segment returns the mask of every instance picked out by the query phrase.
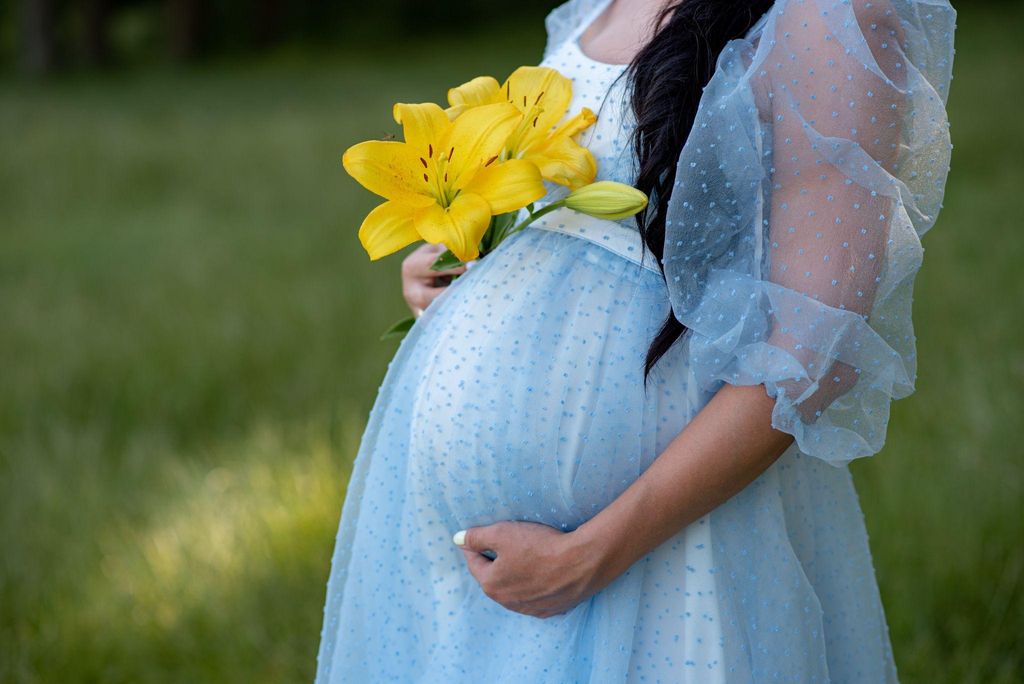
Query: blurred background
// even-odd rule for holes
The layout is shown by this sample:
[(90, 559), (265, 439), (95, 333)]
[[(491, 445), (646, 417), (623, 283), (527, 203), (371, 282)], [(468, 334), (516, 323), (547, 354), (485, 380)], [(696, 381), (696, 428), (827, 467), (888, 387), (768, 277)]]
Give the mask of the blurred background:
[[(516, 65), (537, 63), (545, 40), (542, 19), (556, 0), (376, 0), (372, 3), (257, 0), (24, 0), (0, 7), (0, 682), (309, 682), (313, 676), (328, 566), (347, 476), (369, 410), (396, 344), (377, 341), (380, 331), (406, 312), (399, 289), (400, 254), (371, 265), (355, 237), (359, 221), (377, 200), (344, 174), (339, 154), (353, 142), (397, 132), (388, 115), (393, 101), (443, 101), (446, 88), (485, 72), (503, 79)], [(1024, 319), (1024, 210), (1024, 118), (1011, 104), (1024, 100), (1024, 4), (965, 0), (958, 3), (957, 56), (949, 106), (954, 149), (945, 210), (924, 241), (927, 255), (914, 292), (920, 373), (915, 394), (894, 404), (886, 449), (854, 466), (903, 682), (1024, 682)]]

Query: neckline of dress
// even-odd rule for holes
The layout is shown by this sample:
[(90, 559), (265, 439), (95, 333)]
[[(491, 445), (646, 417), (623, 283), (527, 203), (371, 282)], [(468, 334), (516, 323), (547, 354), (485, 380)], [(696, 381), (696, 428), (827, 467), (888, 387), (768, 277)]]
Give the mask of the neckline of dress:
[(607, 62), (590, 57), (583, 49), (580, 40), (582, 36), (615, 0), (601, 0), (589, 14), (585, 17), (568, 42), (583, 59), (597, 65), (605, 67), (620, 68), (628, 67), (630, 63), (621, 63)]

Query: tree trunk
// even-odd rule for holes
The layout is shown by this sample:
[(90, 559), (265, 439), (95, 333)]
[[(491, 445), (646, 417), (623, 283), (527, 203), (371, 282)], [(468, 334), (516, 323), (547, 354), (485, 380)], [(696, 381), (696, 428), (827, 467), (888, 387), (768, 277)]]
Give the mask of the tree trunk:
[(201, 6), (199, 0), (167, 0), (166, 5), (168, 20), (170, 53), (173, 58), (180, 61), (188, 61), (197, 57), (200, 50), (201, 26)]
[(264, 48), (276, 44), (282, 37), (285, 5), (281, 0), (260, 0), (254, 3), (253, 12), (253, 43), (258, 48)]
[(56, 51), (54, 25), (54, 6), (52, 0), (23, 0), (21, 4), (21, 67), (24, 72), (33, 75), (44, 75), (53, 71), (56, 65)]
[(107, 27), (110, 14), (110, 0), (85, 0), (83, 10), (83, 57), (87, 64), (95, 67), (104, 65), (108, 63), (110, 55)]

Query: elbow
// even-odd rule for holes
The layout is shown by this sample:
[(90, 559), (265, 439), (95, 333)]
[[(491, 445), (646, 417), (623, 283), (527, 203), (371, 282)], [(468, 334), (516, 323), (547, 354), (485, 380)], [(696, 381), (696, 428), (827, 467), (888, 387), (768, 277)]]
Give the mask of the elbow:
[(813, 424), (836, 401), (851, 390), (856, 384), (860, 375), (854, 367), (836, 360), (814, 382), (815, 387), (810, 391), (812, 384), (806, 380), (801, 383), (793, 382), (786, 384), (786, 393), (805, 424)]

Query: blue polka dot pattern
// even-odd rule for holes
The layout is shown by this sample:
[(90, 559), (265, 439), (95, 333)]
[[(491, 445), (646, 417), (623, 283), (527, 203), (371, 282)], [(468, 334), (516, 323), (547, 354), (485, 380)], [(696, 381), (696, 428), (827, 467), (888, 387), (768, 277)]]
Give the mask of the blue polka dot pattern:
[[(667, 220), (664, 267), (645, 259), (632, 221), (600, 221), (561, 210), (513, 236), (447, 288), (416, 321), (388, 367), (356, 455), (336, 540), (318, 658), (317, 682), (520, 683), (896, 682), (896, 672), (859, 504), (846, 463), (882, 447), (890, 400), (911, 391), (915, 365), (909, 289), (921, 259), (920, 236), (934, 223), (950, 157), (944, 101), (951, 71), (954, 12), (943, 0), (778, 0), (743, 40), (732, 41), (723, 53), (679, 162)], [(542, 620), (510, 611), (485, 596), (450, 537), (457, 530), (504, 520), (529, 520), (570, 532), (605, 507), (643, 472), (724, 383), (763, 384), (776, 403), (773, 423), (797, 442), (750, 486), (658, 547), (592, 597), (560, 615)], [(572, 112), (591, 106), (600, 121), (578, 139), (595, 153), (602, 177), (630, 183), (636, 171), (627, 142), (632, 127), (621, 65), (601, 63), (584, 55), (577, 38), (612, 0), (570, 0), (549, 13), (544, 61), (574, 80)], [(691, 328), (643, 380), (643, 361), (650, 341), (669, 312)], [(566, 191), (551, 185), (545, 203)]]
[(911, 394), (916, 372), (915, 342), (910, 312), (913, 280), (923, 256), (920, 238), (934, 222), (940, 208), (951, 151), (945, 105), (951, 72), (955, 13), (947, 4), (881, 0), (789, 0), (777, 3), (751, 39), (730, 43), (719, 60), (717, 73), (704, 92), (696, 122), (680, 160), (667, 218), (664, 264), (675, 315), (694, 332), (688, 356), (700, 386), (713, 391), (723, 382), (746, 385), (763, 384), (776, 401), (772, 424), (794, 435), (802, 452), (839, 464), (878, 452), (883, 446), (891, 400)]

